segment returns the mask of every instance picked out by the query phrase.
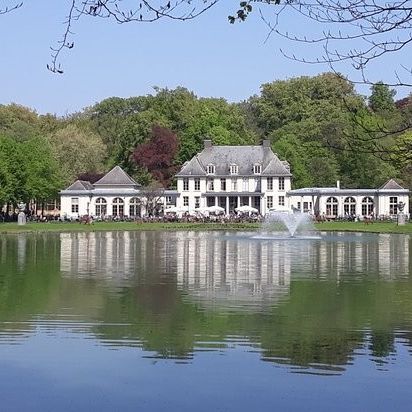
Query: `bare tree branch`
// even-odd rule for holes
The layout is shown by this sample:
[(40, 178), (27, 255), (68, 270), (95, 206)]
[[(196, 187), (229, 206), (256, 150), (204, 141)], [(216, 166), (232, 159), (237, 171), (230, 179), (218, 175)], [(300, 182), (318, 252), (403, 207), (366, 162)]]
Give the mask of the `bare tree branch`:
[(23, 6), (23, 2), (18, 2), (20, 3), (12, 3), (14, 4), (10, 6), (0, 7), (0, 15), (6, 14), (22, 7)]
[(142, 0), (138, 1), (126, 0), (71, 0), (69, 12), (66, 20), (64, 23), (65, 29), (62, 38), (58, 43), (58, 47), (52, 47), (51, 63), (47, 65), (47, 68), (54, 73), (62, 74), (63, 70), (60, 61), (61, 55), (65, 49), (70, 49), (74, 47), (74, 42), (70, 39), (73, 34), (72, 29), (73, 23), (83, 17), (88, 17), (110, 19), (119, 24), (135, 22), (142, 23), (152, 23), (163, 19), (167, 19), (185, 21), (195, 19), (215, 5), (220, 0)]

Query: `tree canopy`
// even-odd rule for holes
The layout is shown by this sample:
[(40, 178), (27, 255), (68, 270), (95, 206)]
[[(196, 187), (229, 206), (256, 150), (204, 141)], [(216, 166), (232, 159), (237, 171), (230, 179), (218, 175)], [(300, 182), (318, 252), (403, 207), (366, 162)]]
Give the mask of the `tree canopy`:
[[(383, 84), (375, 85), (368, 100), (358, 93), (351, 82), (331, 72), (312, 77), (306, 76), (262, 84), (260, 93), (241, 103), (230, 103), (220, 98), (201, 98), (185, 88), (167, 89), (155, 88), (153, 95), (138, 96), (127, 98), (111, 97), (70, 116), (62, 118), (50, 115), (40, 116), (32, 110), (16, 105), (0, 106), (0, 202), (14, 204), (32, 199), (43, 200), (57, 196), (57, 192), (79, 177), (92, 181), (115, 165), (119, 165), (146, 187), (173, 186), (173, 176), (180, 167), (202, 149), (204, 139), (211, 139), (215, 145), (253, 145), (269, 138), (273, 150), (292, 165), (293, 187), (316, 186), (331, 186), (339, 179), (344, 187), (379, 187), (385, 180), (396, 177), (409, 187), (412, 183), (411, 173), (412, 161), (411, 154), (412, 140), (406, 124), (412, 120), (412, 103), (408, 98), (395, 102), (393, 90)], [(389, 123), (400, 131), (395, 134), (385, 135), (381, 125)], [(374, 136), (379, 138), (384, 151), (392, 156), (384, 156), (375, 144)], [(362, 143), (353, 147), (354, 140)]]

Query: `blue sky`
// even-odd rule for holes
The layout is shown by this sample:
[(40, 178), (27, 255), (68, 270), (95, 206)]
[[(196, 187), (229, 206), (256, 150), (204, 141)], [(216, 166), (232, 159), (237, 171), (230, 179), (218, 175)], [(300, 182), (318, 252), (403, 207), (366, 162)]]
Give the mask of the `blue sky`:
[[(48, 112), (63, 115), (75, 112), (111, 96), (126, 97), (153, 93), (153, 86), (173, 88), (180, 85), (192, 90), (199, 96), (223, 97), (230, 101), (240, 101), (258, 93), (262, 83), (303, 75), (313, 75), (327, 70), (327, 67), (308, 65), (289, 60), (281, 55), (279, 48), (291, 50), (301, 56), (311, 57), (320, 51), (306, 45), (290, 45), (278, 37), (271, 37), (266, 43), (267, 28), (255, 12), (245, 23), (232, 25), (227, 22), (227, 16), (235, 11), (238, 1), (225, 1), (204, 15), (191, 22), (161, 21), (149, 24), (134, 23), (119, 25), (107, 20), (84, 18), (75, 25), (73, 39), (76, 47), (63, 55), (61, 61), (65, 71), (63, 75), (56, 75), (46, 70), (46, 64), (50, 62), (50, 46), (56, 45), (64, 29), (63, 23), (69, 7), (69, 1), (63, 0), (56, 1), (46, 0), (40, 1), (26, 0), (22, 8), (10, 14), (0, 16), (0, 54), (1, 104), (7, 104), (13, 102), (30, 107), (42, 114)], [(286, 17), (282, 24), (291, 30), (303, 27), (309, 35), (314, 28), (306, 22)], [(386, 76), (390, 68), (384, 61), (380, 66), (376, 66), (377, 80)], [(369, 89), (364, 87), (359, 90), (366, 94)]]

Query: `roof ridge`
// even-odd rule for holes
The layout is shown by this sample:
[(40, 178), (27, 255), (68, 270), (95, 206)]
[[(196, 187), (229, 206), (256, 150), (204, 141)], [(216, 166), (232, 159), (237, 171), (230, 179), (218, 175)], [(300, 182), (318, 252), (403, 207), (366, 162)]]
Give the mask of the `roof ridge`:
[(116, 165), (100, 179), (93, 185), (137, 185), (136, 181), (125, 171), (118, 165)]
[(396, 189), (406, 189), (400, 185), (394, 178), (391, 178), (378, 189), (382, 189), (392, 190)]

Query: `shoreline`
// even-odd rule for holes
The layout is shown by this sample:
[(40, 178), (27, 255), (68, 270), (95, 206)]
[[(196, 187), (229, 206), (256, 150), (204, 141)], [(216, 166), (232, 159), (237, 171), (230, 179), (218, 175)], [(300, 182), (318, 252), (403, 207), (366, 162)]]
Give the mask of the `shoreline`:
[[(220, 231), (224, 230), (243, 231), (259, 231), (262, 227), (262, 223), (197, 223), (181, 223), (177, 222), (169, 223), (160, 222), (146, 223), (124, 222), (100, 222), (89, 225), (77, 223), (29, 223), (25, 225), (19, 226), (15, 223), (0, 223), (0, 234), (31, 233), (44, 233), (49, 232), (53, 233), (76, 232), (117, 231)], [(379, 222), (368, 224), (361, 222), (323, 222), (314, 225), (316, 230), (323, 231), (346, 232), (382, 233), (405, 234), (412, 234), (412, 223), (408, 223), (403, 226), (399, 226), (395, 223)]]

